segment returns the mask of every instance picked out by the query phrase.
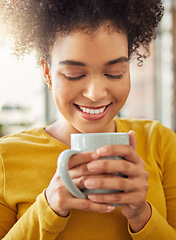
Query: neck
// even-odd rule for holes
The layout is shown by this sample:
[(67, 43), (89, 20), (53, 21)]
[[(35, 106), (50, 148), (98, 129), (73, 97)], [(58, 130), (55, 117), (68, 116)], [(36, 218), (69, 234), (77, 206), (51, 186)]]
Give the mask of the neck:
[[(45, 130), (47, 133), (56, 139), (65, 144), (68, 146), (70, 146), (70, 135), (73, 133), (81, 133), (76, 129), (67, 121), (61, 116), (59, 116), (59, 119), (55, 122), (47, 127)], [(116, 123), (114, 119), (111, 125), (111, 130), (108, 132), (117, 132)]]

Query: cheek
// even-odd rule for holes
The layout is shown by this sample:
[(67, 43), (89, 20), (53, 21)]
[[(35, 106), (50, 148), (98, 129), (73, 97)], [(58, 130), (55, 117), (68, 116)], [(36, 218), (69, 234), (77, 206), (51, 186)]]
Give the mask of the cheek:
[(68, 98), (68, 93), (70, 88), (68, 87), (70, 86), (66, 86), (69, 84), (65, 84), (67, 83), (61, 78), (57, 77), (58, 78), (54, 78), (52, 84), (53, 94), (55, 98), (65, 98), (66, 95)]
[(64, 104), (64, 103), (66, 99), (66, 95), (68, 99), (68, 93), (66, 88), (63, 88), (62, 84), (58, 82), (54, 82), (53, 80), (52, 88), (52, 92), (55, 103), (59, 111), (61, 109)]
[(53, 81), (53, 96), (58, 108), (66, 108), (74, 102), (74, 100), (78, 95), (78, 87), (75, 86), (75, 84), (73, 84), (70, 82), (66, 80), (66, 81), (61, 78), (62, 79), (57, 79), (57, 81)]
[(131, 86), (130, 81), (126, 81), (128, 82), (123, 82), (122, 84), (118, 85), (113, 88), (114, 95), (118, 101), (123, 100), (125, 100), (128, 96), (131, 89)]
[(131, 83), (129, 79), (128, 85), (126, 89), (126, 92), (127, 96), (128, 96), (131, 90)]
[(131, 89), (131, 85), (130, 74), (128, 74), (126, 79), (125, 80), (123, 86), (122, 84), (123, 88), (124, 95), (127, 95), (128, 96)]
[(60, 108), (64, 106), (65, 108), (66, 103), (70, 102), (69, 101), (69, 92), (66, 90), (61, 89), (63, 88), (54, 88), (53, 91), (53, 95), (55, 102), (56, 103), (58, 108)]

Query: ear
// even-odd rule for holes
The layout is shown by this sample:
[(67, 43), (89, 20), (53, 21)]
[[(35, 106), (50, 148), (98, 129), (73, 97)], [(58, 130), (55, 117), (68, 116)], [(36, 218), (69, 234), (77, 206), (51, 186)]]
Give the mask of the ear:
[(52, 82), (51, 78), (50, 67), (46, 60), (43, 58), (41, 58), (40, 62), (43, 70), (43, 74), (45, 83), (48, 85), (49, 90), (52, 90)]

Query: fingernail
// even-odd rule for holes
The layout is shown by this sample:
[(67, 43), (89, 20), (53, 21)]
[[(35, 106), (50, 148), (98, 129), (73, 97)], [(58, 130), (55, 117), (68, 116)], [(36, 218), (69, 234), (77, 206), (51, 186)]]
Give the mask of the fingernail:
[(84, 183), (85, 186), (88, 187), (93, 187), (95, 185), (96, 181), (92, 179), (87, 179)]
[(96, 162), (92, 162), (88, 164), (87, 167), (89, 170), (94, 171), (98, 169), (98, 163)]
[(93, 201), (96, 201), (97, 197), (94, 195), (88, 195), (88, 198)]
[(101, 155), (101, 154), (105, 154), (107, 152), (107, 148), (105, 147), (99, 149), (98, 148), (97, 153)]
[(106, 212), (110, 212), (116, 209), (115, 208), (115, 207), (111, 205), (108, 205), (107, 208)]

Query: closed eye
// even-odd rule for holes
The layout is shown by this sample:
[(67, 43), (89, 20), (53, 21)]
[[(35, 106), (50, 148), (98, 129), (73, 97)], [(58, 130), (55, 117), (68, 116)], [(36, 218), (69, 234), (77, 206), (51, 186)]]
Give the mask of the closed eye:
[[(79, 80), (86, 76), (85, 74), (75, 77), (73, 77), (65, 75), (63, 76), (67, 79), (73, 81)], [(121, 79), (123, 76), (123, 74), (119, 75), (115, 75), (105, 74), (103, 75), (111, 79)]]
[(119, 75), (115, 75), (105, 74), (103, 75), (111, 79), (121, 79), (123, 76), (123, 74)]
[(69, 80), (74, 81), (82, 79), (84, 76), (85, 78), (85, 75), (81, 75), (76, 77), (72, 77), (65, 75), (64, 76), (65, 78)]

